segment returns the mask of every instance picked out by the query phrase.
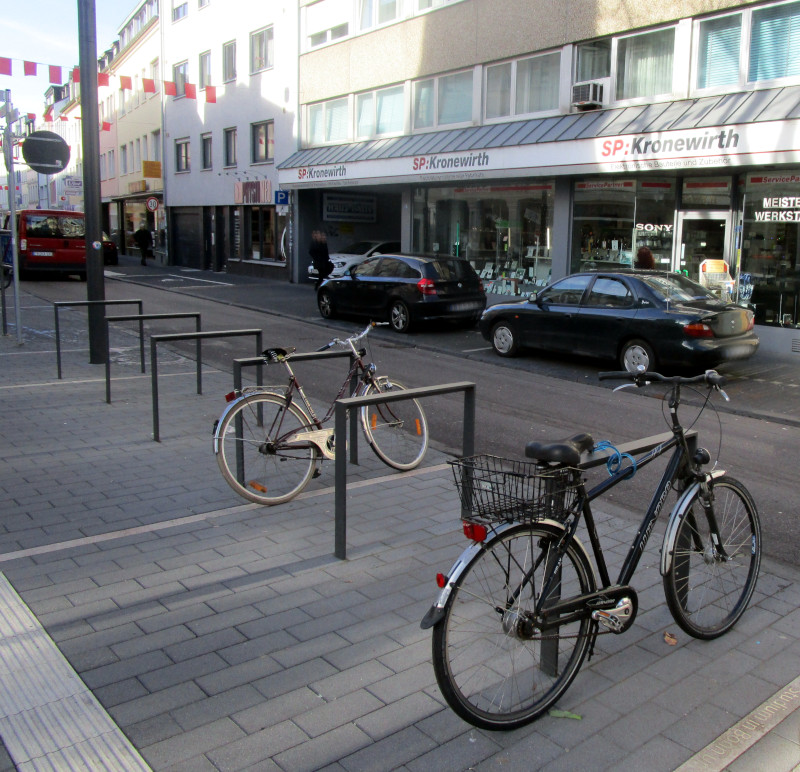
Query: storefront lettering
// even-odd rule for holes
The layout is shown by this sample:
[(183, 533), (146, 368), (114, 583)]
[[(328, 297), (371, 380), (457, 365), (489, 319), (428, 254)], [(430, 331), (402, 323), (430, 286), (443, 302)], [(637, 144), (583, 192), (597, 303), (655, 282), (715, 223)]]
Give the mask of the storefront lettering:
[(304, 167), (298, 168), (298, 179), (302, 180), (325, 179), (347, 177), (347, 167), (343, 164), (329, 169), (319, 169)]
[(790, 196), (784, 196), (782, 197), (766, 197), (762, 199), (762, 205), (763, 209), (754, 211), (754, 217), (757, 222), (800, 222), (800, 197)]
[(641, 231), (653, 233), (671, 233), (673, 229), (673, 225), (669, 224), (647, 224), (637, 223), (635, 227), (637, 231)]
[(480, 167), (489, 165), (489, 154), (485, 152), (479, 152), (455, 157), (423, 156), (414, 157), (412, 161), (412, 169), (415, 171), (432, 171), (436, 170)]
[(602, 153), (603, 157), (622, 155), (643, 155), (676, 152), (686, 152), (737, 148), (739, 141), (739, 134), (730, 129), (723, 130), (716, 134), (706, 133), (701, 136), (681, 136), (673, 138), (655, 139), (648, 138), (647, 135), (639, 135), (630, 140), (619, 139), (607, 140), (602, 143)]

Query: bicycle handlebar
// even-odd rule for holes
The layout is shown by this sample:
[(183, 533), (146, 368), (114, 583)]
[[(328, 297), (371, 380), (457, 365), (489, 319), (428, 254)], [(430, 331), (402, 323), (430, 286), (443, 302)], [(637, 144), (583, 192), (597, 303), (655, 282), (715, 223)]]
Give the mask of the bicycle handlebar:
[(632, 382), (640, 388), (650, 382), (663, 382), (676, 385), (704, 383), (713, 388), (720, 388), (725, 385), (727, 379), (714, 370), (708, 370), (699, 375), (690, 377), (678, 376), (665, 376), (656, 372), (646, 371), (635, 373), (624, 371), (600, 372), (598, 376), (599, 380), (627, 380)]
[(336, 345), (340, 345), (344, 346), (353, 345), (360, 340), (367, 336), (372, 329), (377, 326), (387, 326), (389, 322), (370, 322), (364, 330), (359, 333), (344, 339), (335, 338), (317, 350), (318, 351), (324, 351)]

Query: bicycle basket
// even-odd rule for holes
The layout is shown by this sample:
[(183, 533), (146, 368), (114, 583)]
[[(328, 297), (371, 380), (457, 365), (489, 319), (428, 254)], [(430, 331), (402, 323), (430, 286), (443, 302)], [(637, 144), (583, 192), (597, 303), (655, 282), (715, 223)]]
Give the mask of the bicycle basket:
[(450, 461), (462, 505), (462, 517), (471, 521), (487, 524), (512, 521), (528, 522), (547, 518), (563, 521), (574, 504), (578, 479), (574, 469), (565, 467), (555, 469), (541, 466), (535, 463), (518, 461), (490, 455), (478, 455)]

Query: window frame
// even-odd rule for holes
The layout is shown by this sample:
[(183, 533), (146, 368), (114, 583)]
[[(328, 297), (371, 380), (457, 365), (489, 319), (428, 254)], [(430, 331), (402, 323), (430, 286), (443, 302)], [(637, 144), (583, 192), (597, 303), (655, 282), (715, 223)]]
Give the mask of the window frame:
[(213, 169), (213, 133), (208, 132), (201, 135), (201, 170), (206, 171)]
[[(472, 125), (473, 117), (475, 110), (474, 100), (475, 82), (475, 68), (468, 68), (416, 80), (412, 83), (411, 92), (411, 127), (414, 132), (434, 131), (443, 127), (452, 128), (466, 127)], [(450, 78), (457, 77), (469, 73), (472, 81), (470, 92), (470, 115), (468, 119), (460, 121), (441, 122), (441, 109), (442, 95), (441, 86), (443, 82)], [(431, 94), (432, 121), (430, 125), (423, 125), (418, 123), (418, 90), (422, 85), (433, 82), (433, 88)]]
[(173, 0), (172, 5), (171, 19), (173, 23), (179, 21), (188, 16), (188, 0)]
[(198, 76), (198, 84), (200, 89), (203, 90), (208, 86), (213, 85), (212, 79), (211, 58), (211, 50), (207, 50), (198, 54), (198, 67), (199, 71)]
[(175, 174), (183, 174), (191, 172), (191, 154), (190, 139), (185, 137), (175, 140)]
[[(320, 146), (342, 144), (351, 141), (353, 132), (351, 102), (349, 96), (333, 99), (306, 105), (306, 146)], [(330, 108), (343, 103), (347, 116), (345, 121), (346, 127), (346, 136), (342, 137), (331, 138), (327, 131), (330, 127), (329, 116)], [(322, 110), (321, 115), (323, 138), (319, 141), (315, 141), (312, 131), (315, 119), (312, 113), (318, 109)]]
[[(223, 43), (222, 48), (223, 70), (223, 83), (236, 81), (237, 77), (237, 42), (235, 39)], [(232, 52), (232, 58), (228, 55)], [(232, 72), (229, 68), (232, 67)]]
[[(403, 134), (406, 129), (408, 108), (407, 101), (407, 92), (404, 83), (401, 83), (361, 93), (355, 95), (355, 113), (353, 129), (353, 136), (359, 140), (380, 137), (398, 136)], [(386, 131), (379, 131), (379, 104), (381, 94), (400, 91), (403, 104), (401, 114), (402, 122), (400, 126)], [(362, 100), (368, 99), (371, 101), (369, 130), (362, 133), (360, 129), (361, 124), (360, 117)]]
[[(251, 142), (251, 164), (254, 165), (268, 163), (274, 163), (275, 158), (274, 153), (274, 139), (275, 123), (273, 119), (252, 123), (250, 132)], [(265, 150), (263, 158), (259, 157), (257, 150), (259, 144), (261, 129), (264, 129), (264, 142)]]
[(237, 166), (237, 127), (228, 127), (223, 129), (223, 167), (230, 168)]
[(176, 91), (175, 98), (185, 97), (186, 92), (185, 87), (188, 80), (188, 60), (184, 60), (184, 61), (174, 64), (172, 69), (173, 75), (173, 82), (175, 83)]
[[(274, 25), (268, 25), (260, 29), (250, 33), (249, 40), (250, 40), (249, 59), (250, 75), (254, 75), (274, 67)], [(256, 47), (263, 38), (264, 58), (257, 61), (256, 54)]]

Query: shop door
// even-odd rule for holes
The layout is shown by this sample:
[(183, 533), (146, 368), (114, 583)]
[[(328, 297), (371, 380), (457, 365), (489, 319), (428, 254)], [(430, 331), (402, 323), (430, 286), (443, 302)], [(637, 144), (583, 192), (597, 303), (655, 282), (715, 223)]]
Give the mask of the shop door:
[(730, 212), (706, 211), (678, 212), (678, 230), (673, 269), (702, 284), (718, 294), (729, 293), (732, 285), (731, 274), (730, 221)]

